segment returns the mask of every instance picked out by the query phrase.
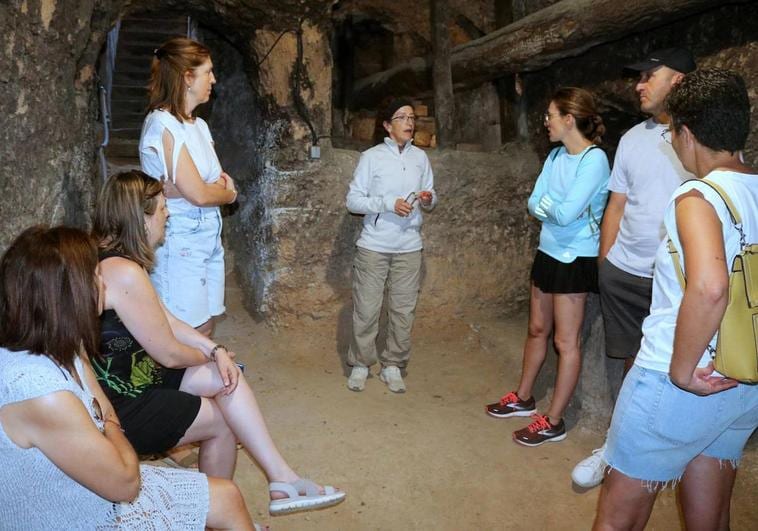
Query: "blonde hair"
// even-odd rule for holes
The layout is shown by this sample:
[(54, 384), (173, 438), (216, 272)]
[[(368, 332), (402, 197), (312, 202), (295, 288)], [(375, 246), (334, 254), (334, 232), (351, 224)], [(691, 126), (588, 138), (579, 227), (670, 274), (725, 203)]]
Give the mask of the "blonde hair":
[(182, 37), (176, 37), (167, 41), (156, 50), (151, 66), (151, 75), (148, 87), (149, 101), (148, 112), (158, 109), (164, 109), (181, 121), (192, 118), (185, 111), (186, 88), (184, 84), (184, 77), (186, 73), (199, 67), (210, 58), (210, 50), (202, 44), (194, 40)]
[(144, 216), (156, 214), (158, 197), (163, 191), (162, 183), (138, 170), (133, 170), (111, 176), (101, 190), (95, 211), (92, 235), (102, 250), (119, 252), (148, 270), (152, 268), (154, 260), (154, 251), (149, 242)]

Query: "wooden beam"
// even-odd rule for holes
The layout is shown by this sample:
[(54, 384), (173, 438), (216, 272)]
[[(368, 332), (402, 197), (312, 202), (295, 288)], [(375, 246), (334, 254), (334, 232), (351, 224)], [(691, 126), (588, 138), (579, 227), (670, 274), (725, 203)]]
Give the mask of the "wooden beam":
[[(653, 29), (699, 12), (729, 4), (749, 3), (757, 0), (590, 0), (563, 0), (482, 37), (455, 47), (451, 53), (452, 80), (456, 86), (471, 86), (512, 73), (540, 70), (561, 59), (578, 55), (595, 46), (644, 30)], [(417, 57), (392, 68), (356, 81), (351, 101), (351, 108), (374, 104), (387, 92), (413, 94), (425, 92), (431, 87), (430, 58)]]
[(455, 146), (454, 121), (454, 103), (453, 86), (451, 70), (450, 41), (450, 31), (448, 26), (450, 11), (448, 0), (431, 0), (431, 20), (434, 58), (433, 63), (434, 113), (436, 124), (437, 145), (441, 148)]

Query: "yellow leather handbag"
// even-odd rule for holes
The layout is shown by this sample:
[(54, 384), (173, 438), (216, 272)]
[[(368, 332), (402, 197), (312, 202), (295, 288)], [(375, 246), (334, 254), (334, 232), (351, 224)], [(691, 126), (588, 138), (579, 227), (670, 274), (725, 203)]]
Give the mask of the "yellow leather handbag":
[[(758, 383), (758, 244), (746, 244), (741, 218), (733, 203), (720, 185), (702, 178), (701, 181), (710, 186), (721, 196), (729, 211), (734, 226), (740, 233), (741, 250), (733, 260), (729, 277), (728, 304), (719, 328), (715, 351), (709, 344), (708, 349), (712, 355), (715, 369), (723, 375), (745, 383)], [(669, 238), (668, 247), (680, 285), (684, 291), (686, 280), (683, 274), (678, 252)]]

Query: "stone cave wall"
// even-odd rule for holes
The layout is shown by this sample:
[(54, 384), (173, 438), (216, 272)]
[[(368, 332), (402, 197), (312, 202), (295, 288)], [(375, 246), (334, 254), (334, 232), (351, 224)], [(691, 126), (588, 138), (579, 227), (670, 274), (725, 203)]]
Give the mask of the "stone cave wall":
[(634, 90), (636, 78), (622, 76), (622, 66), (638, 60), (652, 50), (674, 46), (686, 46), (692, 51), (699, 67), (716, 67), (732, 69), (740, 73), (746, 82), (752, 104), (751, 133), (745, 153), (746, 162), (758, 166), (758, 31), (758, 2), (739, 5), (728, 5), (614, 42), (596, 46), (580, 56), (562, 60), (541, 71), (523, 74), (528, 113), (528, 139), (544, 157), (549, 149), (541, 116), (547, 106), (550, 95), (557, 87), (564, 85), (580, 86), (591, 90), (597, 97), (608, 131), (604, 140), (611, 158), (621, 135), (632, 126), (646, 118), (639, 110), (638, 99)]
[(323, 28), (305, 23), (303, 27), (303, 48), (301, 93), (307, 116), (301, 116), (295, 108), (292, 78), (297, 58), (297, 37), (293, 31), (286, 32), (262, 29), (255, 32), (249, 55), (245, 55), (216, 33), (206, 32), (205, 42), (211, 47), (219, 80), (214, 90), (215, 96), (209, 123), (222, 165), (236, 180), (240, 193), (237, 204), (225, 208), (225, 246), (232, 251), (238, 280), (246, 294), (245, 301), (247, 307), (254, 315), (272, 318), (270, 303), (282, 252), (280, 238), (276, 231), (276, 221), (282, 200), (280, 183), (290, 176), (300, 174), (307, 165), (308, 148), (313, 144), (312, 126), (321, 146), (328, 150), (329, 140), (323, 138), (331, 129), (330, 85), (331, 73), (328, 39)]
[[(542, 160), (550, 148), (542, 122), (542, 115), (554, 90), (561, 85), (585, 86), (596, 94), (608, 129), (604, 145), (612, 160), (620, 135), (646, 117), (639, 112), (634, 79), (622, 77), (622, 66), (638, 60), (646, 53), (655, 49), (673, 46), (687, 46), (692, 50), (700, 66), (729, 68), (739, 71), (746, 80), (752, 104), (752, 130), (745, 152), (746, 162), (758, 166), (758, 91), (758, 2), (748, 2), (723, 6), (611, 42), (595, 46), (579, 56), (558, 61), (543, 70), (521, 74), (526, 97), (515, 98), (514, 76), (508, 76), (494, 83), (502, 102), (502, 140), (508, 142), (520, 138), (537, 151), (536, 160)], [(603, 333), (597, 297), (591, 295), (582, 335), (586, 357), (580, 381), (567, 413), (568, 425), (579, 423), (595, 432), (606, 428), (621, 378), (621, 364), (605, 358)], [(456, 127), (463, 142), (476, 142), (494, 122), (490, 95), (492, 84), (485, 83), (477, 87), (456, 90)], [(450, 230), (444, 215), (435, 212), (428, 220), (425, 231), (429, 243), (427, 271), (444, 271), (448, 278), (455, 278), (454, 272), (435, 259), (433, 253), (441, 251), (447, 260), (454, 260), (456, 248), (437, 247), (436, 230)], [(505, 19), (518, 20), (556, 2), (547, 0), (539, 2), (512, 2)], [(540, 376), (535, 391), (538, 397), (550, 396), (555, 374), (555, 357), (551, 356)], [(512, 292), (499, 291), (500, 303), (489, 307), (503, 308), (502, 302), (517, 293), (513, 300), (526, 302), (526, 274), (512, 277)], [(467, 289), (487, 275), (507, 283), (498, 267), (490, 267), (486, 273), (474, 267), (460, 270), (466, 272)], [(432, 161), (440, 168), (440, 188), (446, 189), (445, 171), (455, 171), (457, 160), (464, 160), (469, 154), (460, 153)], [(427, 276), (419, 309), (421, 314), (442, 295), (434, 292), (435, 284)], [(512, 240), (495, 238), (499, 251), (506, 255), (519, 247), (510, 245)], [(493, 210), (523, 208), (523, 203), (515, 200), (492, 206)], [(521, 268), (529, 264), (534, 248), (528, 246), (521, 255)], [(479, 195), (472, 190), (461, 190), (460, 194), (470, 201)], [(530, 187), (537, 172), (533, 170), (523, 182), (525, 189)], [(428, 93), (416, 96), (428, 103)], [(482, 250), (481, 240), (470, 247)], [(514, 286), (520, 282), (523, 289), (519, 292)], [(456, 292), (454, 288), (448, 290), (447, 297)], [(446, 315), (439, 309), (437, 316)], [(441, 192), (443, 202), (448, 197)]]
[[(243, 1), (161, 0), (128, 1), (124, 0), (16, 0), (0, 4), (1, 84), (7, 97), (0, 99), (3, 147), (0, 177), (4, 192), (0, 200), (0, 253), (22, 229), (35, 223), (62, 223), (87, 228), (98, 187), (97, 152), (100, 128), (95, 74), (97, 59), (108, 31), (119, 17), (135, 11), (165, 10), (192, 15), (205, 29), (216, 59), (226, 78), (217, 88), (221, 97), (215, 102), (210, 121), (223, 163), (236, 178), (241, 192), (239, 205), (227, 215), (227, 245), (239, 255), (241, 284), (249, 291), (250, 309), (265, 308), (266, 279), (277, 250), (271, 235), (271, 212), (276, 210), (276, 183), (278, 175), (305, 164), (307, 149), (313, 141), (311, 126), (318, 136), (328, 135), (331, 127), (331, 60), (328, 36), (329, 5), (318, 0)], [(302, 30), (304, 54), (298, 102), (293, 93), (298, 27)], [(285, 32), (273, 49), (274, 40)]]
[[(634, 90), (636, 78), (622, 77), (622, 65), (636, 62), (647, 52), (672, 46), (686, 46), (692, 50), (699, 67), (717, 67), (737, 70), (745, 79), (752, 104), (751, 131), (744, 154), (746, 161), (754, 167), (758, 167), (758, 37), (758, 3), (725, 6), (613, 42), (597, 46), (577, 57), (562, 60), (543, 70), (522, 75), (525, 89), (526, 121), (526, 138), (543, 159), (550, 148), (542, 121), (542, 114), (547, 107), (551, 93), (559, 86), (572, 85), (587, 88), (596, 95), (608, 130), (603, 145), (612, 161), (620, 136), (631, 127), (646, 118), (639, 110), (637, 95)], [(589, 300), (582, 336), (584, 357), (581, 377), (566, 414), (569, 427), (576, 424), (599, 433), (606, 429), (621, 380), (622, 370), (621, 363), (604, 356), (604, 335), (597, 296), (592, 295)], [(550, 356), (535, 386), (535, 397), (550, 396), (555, 377), (557, 356)], [(758, 436), (753, 436), (751, 445), (754, 449), (758, 443)], [(519, 117), (514, 111), (513, 118)]]
[[(249, 309), (284, 327), (305, 319), (337, 323), (340, 338), (350, 302), (350, 266), (361, 219), (346, 212), (343, 201), (359, 152), (331, 149), (329, 137), (318, 139), (323, 149), (321, 161), (308, 161), (307, 154), (314, 133), (323, 138), (331, 133), (331, 92), (332, 80), (331, 27), (322, 10), (302, 24), (304, 50), (301, 94), (308, 120), (301, 116), (292, 92), (297, 50), (298, 15), (307, 9), (293, 0), (274, 5), (266, 2), (242, 16), (226, 2), (142, 2), (141, 7), (187, 9), (208, 28), (208, 38), (221, 76), (210, 122), (223, 165), (239, 181), (240, 202), (226, 213), (226, 247), (231, 250)], [(527, 298), (526, 279), (539, 227), (528, 219), (524, 205), (547, 147), (540, 117), (550, 93), (559, 84), (579, 84), (597, 91), (607, 116), (610, 149), (623, 130), (640, 120), (632, 83), (619, 77), (619, 66), (640, 56), (641, 51), (677, 43), (677, 36), (691, 45), (702, 65), (735, 66), (745, 74), (754, 100), (758, 54), (754, 23), (758, 16), (756, 4), (725, 7), (663, 28), (597, 47), (579, 57), (562, 61), (540, 72), (525, 74), (529, 144), (509, 144), (492, 153), (429, 152), (442, 202), (425, 220), (426, 267), (419, 315), (452, 317), (478, 308), (504, 312), (522, 310)], [(0, 25), (3, 48), (0, 83), (12, 97), (0, 100), (4, 119), (2, 179), (5, 192), (0, 199), (0, 250), (22, 229), (35, 222), (65, 222), (86, 227), (97, 187), (96, 156), (97, 107), (92, 72), (107, 30), (124, 10), (138, 8), (136, 2), (21, 0), (0, 5)], [(461, 109), (492, 109), (492, 85), (456, 95)], [(756, 136), (752, 134), (745, 158), (757, 162)], [(459, 128), (466, 131), (471, 124), (459, 121)]]
[[(95, 65), (107, 32), (121, 14), (140, 9), (172, 9), (190, 12), (220, 29), (243, 51), (255, 48), (257, 30), (275, 32), (283, 28), (295, 28), (300, 17), (306, 19), (306, 36), (310, 27), (323, 26), (330, 7), (317, 0), (304, 1), (292, 0), (250, 2), (186, 0), (11, 0), (0, 4), (0, 72), (0, 83), (5, 97), (0, 100), (3, 148), (0, 174), (5, 194), (0, 199), (0, 218), (4, 226), (0, 234), (0, 251), (4, 249), (22, 229), (34, 223), (68, 223), (81, 226), (87, 226), (98, 183), (96, 160), (98, 107), (95, 78)], [(306, 105), (314, 104), (313, 115), (321, 130), (329, 129), (328, 85), (318, 94), (327, 94), (320, 111), (309, 91), (313, 87), (304, 87)], [(286, 117), (292, 109), (276, 109)]]
[(96, 117), (96, 103), (91, 87), (94, 70), (90, 42), (91, 36), (103, 31), (107, 24), (102, 14), (96, 10), (96, 1), (58, 2), (51, 0), (18, 0), (0, 3), (0, 86), (3, 96), (0, 100), (0, 144), (0, 187), (4, 191), (0, 197), (0, 252), (25, 228), (36, 223), (85, 225), (88, 219), (96, 182), (95, 165), (94, 124)]
[[(402, 2), (367, 0), (342, 0), (334, 14), (336, 32), (343, 31), (344, 24), (350, 24), (354, 35), (350, 55), (353, 65), (348, 68), (338, 58), (335, 73), (339, 78), (341, 67), (349, 69), (356, 80), (391, 68), (412, 58), (430, 55), (432, 51), (429, 0), (419, 2), (412, 7)], [(490, 83), (457, 92), (455, 120), (459, 136), (456, 141), (465, 145), (464, 149), (495, 151), (501, 145), (499, 101), (496, 88)], [(451, 18), (448, 24), (452, 47), (482, 36), (497, 28), (496, 2), (492, 0), (450, 0)], [(345, 143), (362, 148), (367, 147), (373, 140), (377, 109), (374, 107), (343, 112), (344, 101), (335, 101), (334, 116), (341, 135), (347, 135), (350, 141)], [(431, 125), (417, 124), (417, 129), (423, 129), (429, 138), (434, 132), (434, 100), (431, 91), (420, 94), (392, 94), (396, 96), (411, 96), (428, 108)], [(430, 143), (417, 137), (417, 143), (428, 148)]]
[[(424, 215), (424, 266), (418, 316), (440, 322), (481, 310), (503, 314), (523, 309), (528, 297), (526, 286), (539, 227), (527, 214), (525, 204), (540, 166), (539, 160), (528, 146), (513, 144), (500, 153), (428, 152), (435, 176), (435, 187), (441, 199), (435, 210)], [(335, 326), (339, 352), (345, 354), (351, 313), (351, 268), (355, 245), (362, 225), (362, 216), (351, 215), (345, 208), (345, 195), (359, 156), (359, 152), (340, 149), (325, 150), (323, 159), (304, 168), (270, 175), (276, 191), (276, 208), (271, 210), (271, 233), (277, 253), (273, 259), (266, 308), (270, 321), (287, 328), (303, 321)]]

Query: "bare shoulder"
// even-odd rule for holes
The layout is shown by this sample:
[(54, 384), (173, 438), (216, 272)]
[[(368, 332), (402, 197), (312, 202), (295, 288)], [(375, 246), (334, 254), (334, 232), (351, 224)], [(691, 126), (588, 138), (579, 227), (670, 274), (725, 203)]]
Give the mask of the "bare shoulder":
[(692, 188), (677, 196), (676, 201), (677, 206), (683, 200), (689, 198), (693, 198), (704, 199), (703, 193), (699, 190), (695, 188)]
[(71, 391), (67, 390), (60, 390), (18, 403), (26, 405), (27, 412), (31, 419), (53, 423), (65, 422), (73, 417), (72, 413), (78, 410), (86, 412), (83, 404), (79, 398)]
[(23, 448), (38, 446), (39, 437), (53, 430), (77, 429), (85, 422), (91, 422), (84, 406), (80, 399), (69, 390), (58, 390), (47, 394), (6, 405), (2, 410), (2, 417), (4, 429), (13, 442)]
[(101, 261), (100, 264), (101, 273), (107, 287), (130, 287), (139, 286), (150, 282), (147, 272), (139, 265), (130, 259), (118, 256), (114, 256)]

